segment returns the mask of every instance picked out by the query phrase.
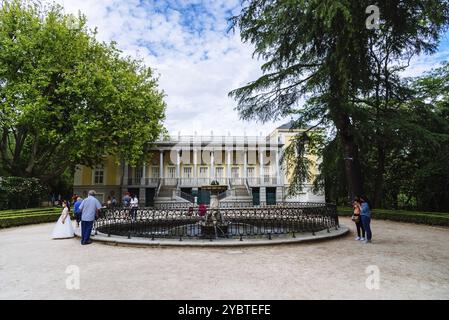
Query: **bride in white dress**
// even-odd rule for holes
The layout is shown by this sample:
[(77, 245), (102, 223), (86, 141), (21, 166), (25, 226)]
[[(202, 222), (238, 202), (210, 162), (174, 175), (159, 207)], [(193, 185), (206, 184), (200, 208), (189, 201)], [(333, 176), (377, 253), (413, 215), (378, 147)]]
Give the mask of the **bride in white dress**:
[(52, 234), (52, 238), (55, 239), (59, 239), (70, 238), (74, 237), (74, 229), (70, 218), (69, 211), (66, 201), (63, 201), (63, 210), (53, 230)]

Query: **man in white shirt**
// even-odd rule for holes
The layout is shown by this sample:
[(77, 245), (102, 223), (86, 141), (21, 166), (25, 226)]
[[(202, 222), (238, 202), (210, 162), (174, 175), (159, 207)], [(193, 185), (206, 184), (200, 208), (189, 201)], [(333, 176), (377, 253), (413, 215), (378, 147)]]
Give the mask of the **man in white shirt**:
[(138, 199), (136, 195), (134, 193), (131, 197), (130, 205), (131, 207), (131, 216), (132, 220), (136, 221), (138, 205)]
[(90, 237), (93, 226), (95, 219), (98, 215), (99, 211), (101, 208), (101, 203), (94, 197), (96, 193), (93, 189), (88, 192), (88, 197), (82, 201), (81, 205), (78, 207), (81, 212), (81, 244), (86, 245), (91, 243)]

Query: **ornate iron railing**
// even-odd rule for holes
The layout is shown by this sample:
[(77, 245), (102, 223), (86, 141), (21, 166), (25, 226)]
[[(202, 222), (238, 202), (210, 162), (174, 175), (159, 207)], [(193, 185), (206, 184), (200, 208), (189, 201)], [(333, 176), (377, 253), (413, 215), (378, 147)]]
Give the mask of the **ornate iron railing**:
[(182, 239), (191, 238), (206, 238), (211, 240), (221, 238), (236, 238), (242, 240), (249, 237), (265, 237), (270, 240), (273, 236), (285, 235), (294, 237), (301, 233), (313, 233), (325, 230), (329, 232), (331, 228), (339, 229), (339, 224), (336, 206), (331, 204), (307, 203), (284, 203), (277, 205), (263, 205), (256, 207), (233, 207), (214, 209), (207, 208), (207, 213), (213, 213), (217, 211), (224, 220), (215, 229), (215, 233), (205, 233), (202, 223), (205, 214), (195, 206), (186, 204), (182, 206), (178, 203), (171, 208), (139, 208), (136, 213), (127, 208), (104, 209), (95, 225), (95, 230), (104, 234), (131, 237)]

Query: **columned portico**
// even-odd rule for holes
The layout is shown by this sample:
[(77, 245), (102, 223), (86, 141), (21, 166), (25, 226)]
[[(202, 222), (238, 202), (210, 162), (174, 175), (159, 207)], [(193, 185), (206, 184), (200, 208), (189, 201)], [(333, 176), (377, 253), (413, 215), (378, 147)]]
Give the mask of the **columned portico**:
[[(229, 201), (246, 201), (252, 196), (254, 203), (259, 200), (263, 203), (268, 202), (273, 203), (273, 199), (281, 202), (285, 197), (285, 190), (288, 186), (288, 178), (280, 162), (283, 153), (290, 140), (285, 138), (297, 134), (286, 128), (280, 127), (267, 137), (255, 136), (183, 136), (179, 135), (165, 138), (156, 142), (154, 148), (146, 158), (146, 162), (135, 168), (131, 168), (127, 161), (122, 160), (120, 168), (114, 164), (114, 160), (109, 160), (103, 169), (83, 167), (78, 174), (76, 190), (105, 189), (104, 198), (118, 193), (120, 182), (122, 192), (131, 191), (137, 193), (137, 188), (142, 188), (139, 200), (144, 201), (154, 196), (162, 201), (172, 197), (172, 190), (175, 186), (182, 187), (184, 193), (197, 192), (198, 188), (207, 184), (212, 180), (218, 180), (220, 184), (226, 184), (231, 187), (233, 192), (229, 194), (238, 198)], [(311, 191), (306, 190), (306, 196), (312, 196)], [(318, 161), (313, 171), (317, 171)], [(293, 201), (290, 196), (287, 201)]]

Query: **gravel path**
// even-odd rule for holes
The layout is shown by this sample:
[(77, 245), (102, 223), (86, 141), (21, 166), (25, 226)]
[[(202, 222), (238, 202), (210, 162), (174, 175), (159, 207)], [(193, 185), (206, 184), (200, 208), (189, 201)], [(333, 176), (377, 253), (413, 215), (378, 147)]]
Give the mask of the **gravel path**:
[[(449, 228), (427, 226), (375, 220), (372, 224), (374, 238), (372, 245), (365, 245), (355, 241), (353, 223), (344, 217), (340, 222), (351, 227), (353, 233), (340, 239), (305, 244), (241, 248), (151, 248), (117, 247), (96, 243), (82, 247), (76, 239), (50, 240), (53, 224), (45, 224), (0, 230), (0, 299), (360, 299), (449, 299)], [(76, 266), (80, 273), (80, 289), (66, 289), (67, 266)], [(368, 289), (366, 285), (368, 276), (367, 269), (379, 271), (379, 289)]]

